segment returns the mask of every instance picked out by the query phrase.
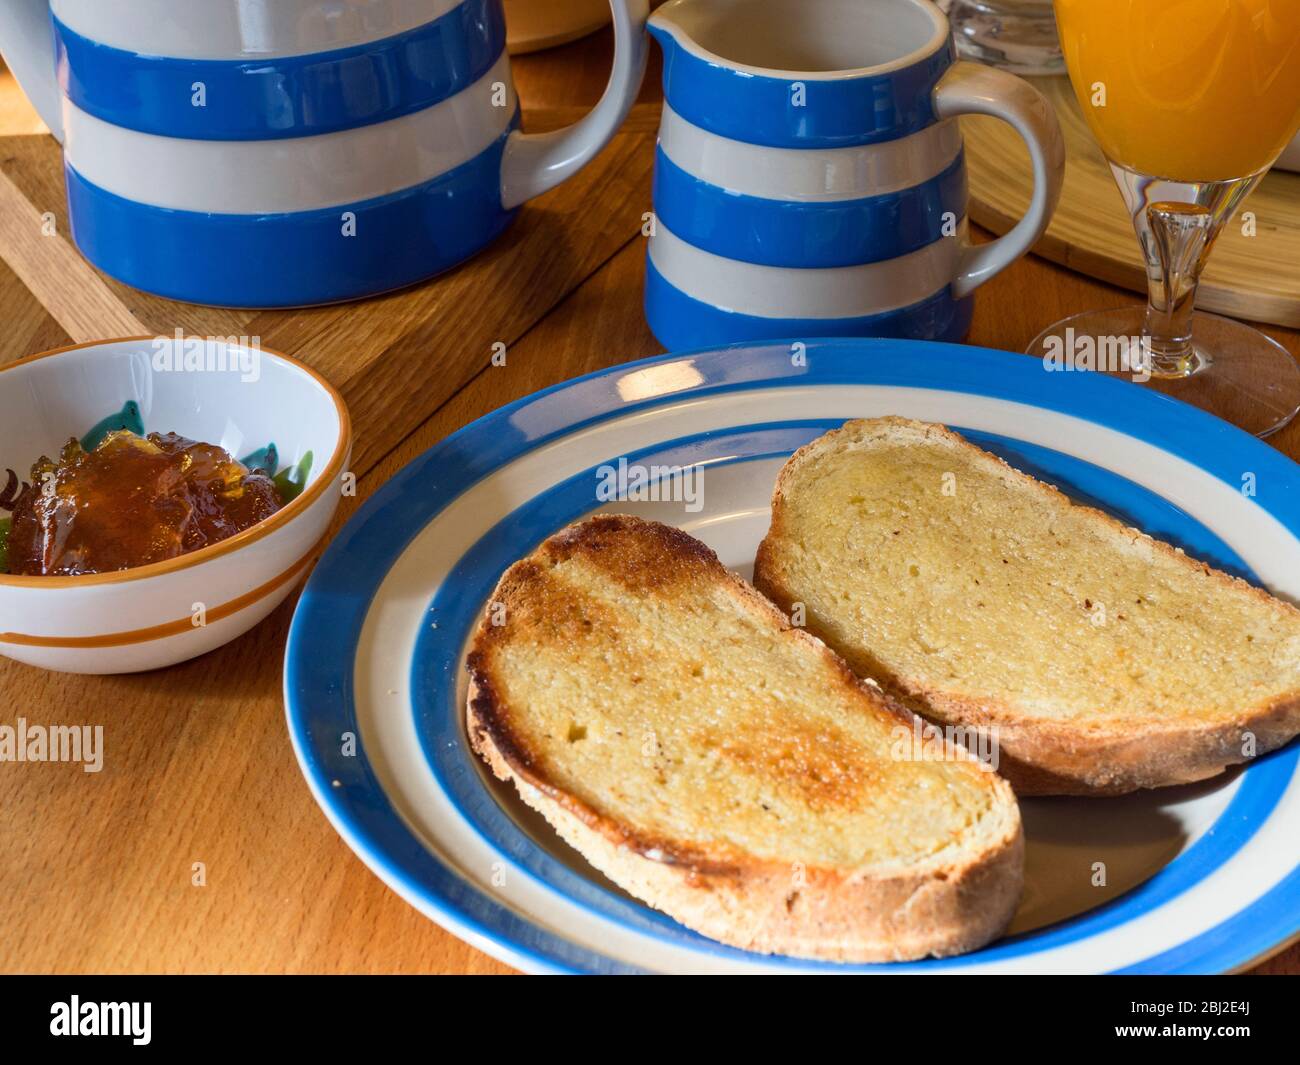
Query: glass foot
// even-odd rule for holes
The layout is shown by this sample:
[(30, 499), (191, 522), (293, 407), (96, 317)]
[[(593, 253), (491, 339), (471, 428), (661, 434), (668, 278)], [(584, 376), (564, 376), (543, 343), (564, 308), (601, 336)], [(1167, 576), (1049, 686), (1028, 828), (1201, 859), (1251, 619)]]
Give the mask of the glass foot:
[(1050, 75), (1064, 73), (1064, 67), (1051, 0), (952, 0), (947, 6), (958, 51), (965, 58), (989, 64), (1019, 75)]
[(1288, 424), (1300, 408), (1300, 366), (1284, 347), (1251, 326), (1216, 315), (1196, 311), (1192, 316), (1193, 352), (1182, 375), (1165, 377), (1151, 374), (1142, 338), (1145, 308), (1134, 307), (1114, 310), (1086, 312), (1064, 319), (1041, 332), (1025, 350), (1053, 370), (1102, 372), (1142, 384), (1207, 411), (1255, 435), (1264, 437)]

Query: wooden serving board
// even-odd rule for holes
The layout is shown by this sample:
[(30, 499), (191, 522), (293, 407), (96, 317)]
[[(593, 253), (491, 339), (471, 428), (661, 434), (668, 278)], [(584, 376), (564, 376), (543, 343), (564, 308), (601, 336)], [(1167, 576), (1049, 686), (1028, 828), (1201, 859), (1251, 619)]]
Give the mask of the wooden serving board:
[[(1028, 79), (1053, 103), (1061, 122), (1067, 148), (1067, 170), (1062, 199), (1052, 224), (1035, 249), (1037, 253), (1090, 276), (1145, 293), (1146, 276), (1130, 219), (1107, 163), (1088, 128), (1066, 77)], [(1255, 214), (1255, 235), (1244, 235), (1241, 215), (1226, 225), (1209, 260), (1197, 300), (1198, 307), (1235, 317), (1293, 327), (1300, 326), (1300, 174), (1272, 171), (1241, 209)], [(1015, 130), (1000, 120), (980, 116), (962, 119), (971, 186), (970, 218), (998, 234), (1006, 232), (1025, 213), (1032, 190), (1032, 176), (1027, 151)]]

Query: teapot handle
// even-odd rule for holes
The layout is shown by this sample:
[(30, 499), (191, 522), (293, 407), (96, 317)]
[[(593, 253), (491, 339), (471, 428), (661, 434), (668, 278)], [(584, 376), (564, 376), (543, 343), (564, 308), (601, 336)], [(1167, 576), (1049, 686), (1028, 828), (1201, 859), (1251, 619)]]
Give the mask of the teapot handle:
[(636, 97), (643, 79), (648, 55), (648, 40), (645, 30), (650, 0), (610, 0), (615, 32), (615, 51), (612, 73), (603, 95), (593, 110), (578, 122), (564, 129), (538, 134), (511, 133), (505, 146), (501, 169), (501, 195), (503, 208), (509, 210), (561, 183), (584, 166), (605, 146), (624, 120)]
[(936, 115), (943, 120), (964, 114), (986, 114), (1009, 122), (1027, 144), (1033, 169), (1033, 196), (1025, 214), (1009, 232), (991, 242), (963, 247), (952, 286), (954, 297), (960, 299), (1004, 269), (1030, 249), (1048, 227), (1061, 194), (1065, 168), (1064, 142), (1057, 116), (1048, 100), (1027, 81), (1001, 70), (961, 60), (951, 66), (936, 85), (933, 98)]
[(0, 5), (0, 52), (31, 102), (56, 139), (62, 141), (62, 95), (56, 78), (53, 27), (48, 0), (5, 0)]

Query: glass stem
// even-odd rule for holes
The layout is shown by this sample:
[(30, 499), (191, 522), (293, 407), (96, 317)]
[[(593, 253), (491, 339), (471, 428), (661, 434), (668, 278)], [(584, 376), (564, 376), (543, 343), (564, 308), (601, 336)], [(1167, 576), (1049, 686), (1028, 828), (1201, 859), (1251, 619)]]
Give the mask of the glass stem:
[(1148, 278), (1148, 303), (1145, 320), (1143, 343), (1147, 372), (1159, 377), (1184, 377), (1196, 371), (1201, 365), (1192, 343), (1192, 315), (1200, 276), (1221, 223), (1207, 207), (1194, 203), (1157, 202), (1146, 205)]
[(1239, 207), (1265, 174), (1264, 170), (1241, 178), (1184, 182), (1142, 174), (1111, 162), (1111, 167), (1140, 241), (1148, 278), (1148, 307), (1140, 343), (1143, 368), (1153, 376), (1164, 378), (1186, 377), (1208, 367), (1208, 358), (1192, 342), (1192, 317), (1198, 283), (1208, 255), (1224, 224), (1236, 216)]

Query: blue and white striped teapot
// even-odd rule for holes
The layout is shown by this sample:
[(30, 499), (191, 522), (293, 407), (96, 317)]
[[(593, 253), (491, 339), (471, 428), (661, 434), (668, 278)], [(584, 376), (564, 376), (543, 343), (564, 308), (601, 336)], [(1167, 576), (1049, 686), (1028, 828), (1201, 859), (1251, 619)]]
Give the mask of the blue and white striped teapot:
[(612, 0), (617, 41), (613, 75), (598, 107), (570, 129), (539, 135), (522, 135), (511, 78), (501, 0), (5, 0), (0, 6), (0, 49), (64, 149), (72, 236), (91, 263), (132, 286), (169, 297), (209, 304), (256, 307), (322, 304), (398, 288), (439, 273), (477, 252), (505, 228), (519, 204), (568, 178), (597, 153), (620, 125), (638, 90), (645, 66), (647, 0)]
[[(668, 349), (767, 339), (843, 334), (958, 340), (970, 326), (973, 290), (1025, 252), (1045, 230), (1058, 199), (1064, 174), (1064, 146), (1053, 108), (1030, 84), (998, 70), (955, 60), (948, 19), (930, 0), (670, 0), (650, 18), (649, 30), (663, 48), (665, 101), (658, 142), (645, 297), (650, 328)], [(1034, 172), (1034, 196), (1025, 217), (1006, 236), (975, 246), (966, 242), (966, 172), (957, 114), (994, 114), (1012, 124), (1028, 144)]]

